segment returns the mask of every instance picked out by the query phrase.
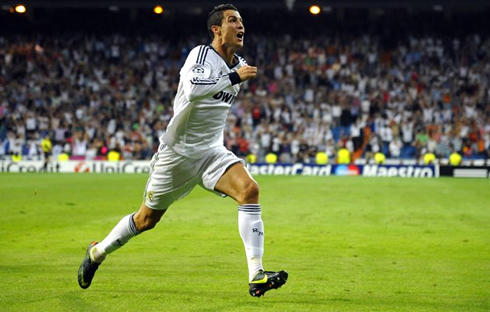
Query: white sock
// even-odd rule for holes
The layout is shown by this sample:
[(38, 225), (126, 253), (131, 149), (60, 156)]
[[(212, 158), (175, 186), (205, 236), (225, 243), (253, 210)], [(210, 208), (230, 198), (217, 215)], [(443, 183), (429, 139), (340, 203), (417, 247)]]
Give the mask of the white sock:
[(106, 255), (118, 249), (124, 245), (133, 237), (140, 234), (135, 225), (133, 218), (134, 213), (122, 218), (120, 221), (113, 229), (104, 240), (99, 243), (92, 249), (91, 256), (92, 260), (96, 262), (100, 263), (105, 260)]
[(251, 281), (259, 270), (263, 270), (262, 259), (264, 252), (264, 226), (261, 217), (261, 208), (260, 204), (246, 204), (238, 206), (238, 218), (239, 232), (244, 244), (245, 248), (249, 272), (249, 280)]

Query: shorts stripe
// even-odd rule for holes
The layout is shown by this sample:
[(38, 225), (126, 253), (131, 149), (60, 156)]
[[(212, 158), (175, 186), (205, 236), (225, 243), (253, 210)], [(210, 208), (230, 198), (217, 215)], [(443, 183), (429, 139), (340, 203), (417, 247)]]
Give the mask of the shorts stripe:
[(151, 175), (154, 171), (154, 167), (157, 161), (159, 160), (158, 153), (155, 153), (153, 157), (153, 159), (150, 164), (150, 172), (149, 170), (150, 177)]

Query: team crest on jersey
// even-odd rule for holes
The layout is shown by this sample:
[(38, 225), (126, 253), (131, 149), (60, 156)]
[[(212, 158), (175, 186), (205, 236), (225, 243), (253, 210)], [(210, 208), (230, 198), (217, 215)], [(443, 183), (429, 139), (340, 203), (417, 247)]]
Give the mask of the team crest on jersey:
[(204, 68), (200, 67), (197, 67), (193, 69), (192, 72), (194, 73), (201, 74), (205, 72)]

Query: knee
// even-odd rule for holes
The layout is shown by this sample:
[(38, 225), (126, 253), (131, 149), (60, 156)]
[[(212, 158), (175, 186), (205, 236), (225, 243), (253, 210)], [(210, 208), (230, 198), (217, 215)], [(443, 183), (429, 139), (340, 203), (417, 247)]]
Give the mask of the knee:
[(253, 180), (249, 180), (243, 185), (239, 193), (237, 200), (239, 204), (243, 204), (258, 203), (259, 197), (259, 187), (258, 183)]

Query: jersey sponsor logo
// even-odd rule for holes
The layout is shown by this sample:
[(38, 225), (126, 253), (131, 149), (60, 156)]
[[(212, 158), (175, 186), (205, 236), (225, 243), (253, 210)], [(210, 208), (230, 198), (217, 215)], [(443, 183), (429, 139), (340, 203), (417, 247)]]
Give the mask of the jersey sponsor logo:
[(217, 100), (221, 100), (224, 102), (231, 104), (235, 101), (236, 98), (237, 97), (232, 94), (222, 91), (213, 96), (213, 98)]

